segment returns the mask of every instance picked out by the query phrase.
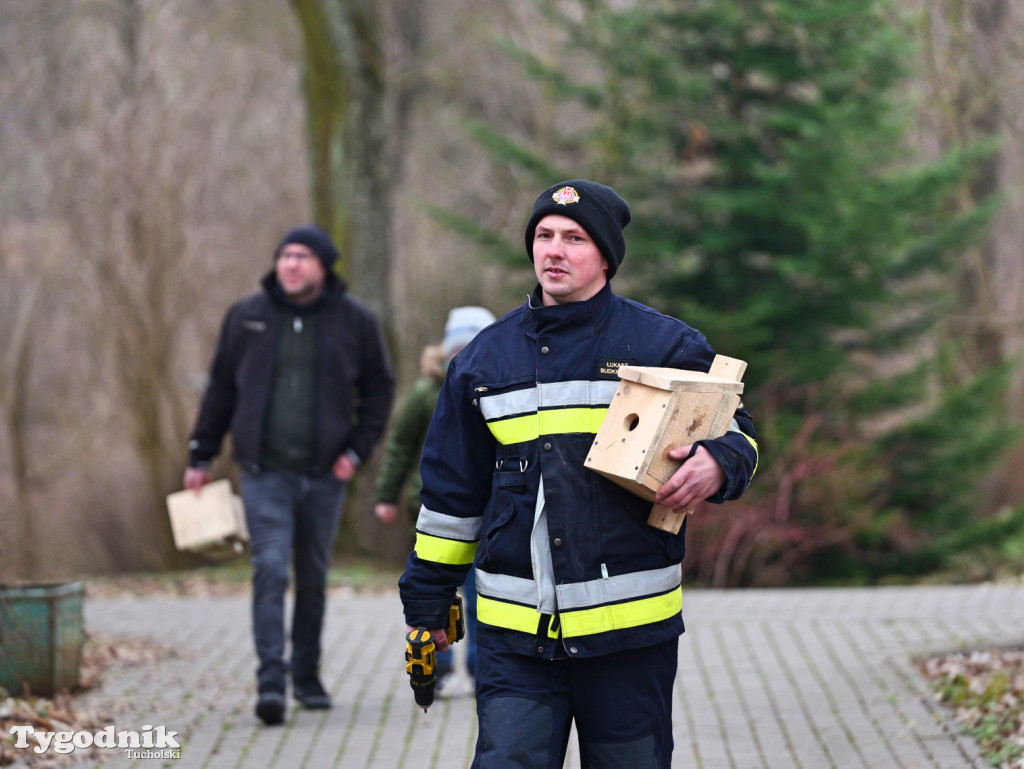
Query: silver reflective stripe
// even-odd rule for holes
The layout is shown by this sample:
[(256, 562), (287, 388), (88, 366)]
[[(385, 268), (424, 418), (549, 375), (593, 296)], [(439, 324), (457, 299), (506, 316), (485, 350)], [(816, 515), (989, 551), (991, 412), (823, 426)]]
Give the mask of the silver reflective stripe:
[(488, 421), (510, 416), (536, 412), (538, 408), (538, 395), (536, 386), (530, 388), (494, 395), (480, 397), (480, 407), (482, 416)]
[[(681, 564), (660, 569), (630, 573), (597, 580), (556, 586), (558, 608), (563, 611), (602, 605), (669, 591), (681, 585)], [(489, 573), (477, 568), (476, 573), (478, 593), (487, 597), (535, 607), (539, 590), (534, 580)]]
[(605, 380), (599, 381), (576, 380), (563, 382), (539, 384), (539, 407), (544, 408), (550, 408), (568, 406), (606, 406), (611, 403), (618, 385), (617, 381)]
[(556, 408), (570, 406), (606, 406), (610, 404), (618, 387), (618, 382), (610, 380), (574, 380), (565, 382), (547, 383), (540, 383), (536, 386), (520, 390), (481, 397), (480, 402), (481, 413), (487, 421), (536, 412), (540, 408)]
[(531, 555), (532, 571), (537, 587), (536, 605), (539, 611), (552, 614), (557, 610), (555, 578), (549, 537), (545, 504), (543, 475), (541, 474), (535, 508), (534, 524), (531, 535)]
[(478, 593), (483, 596), (530, 606), (534, 606), (537, 598), (537, 586), (534, 580), (504, 575), (491, 574), (478, 568), (475, 570), (477, 589)]
[(662, 569), (630, 573), (599, 580), (561, 585), (557, 586), (558, 606), (563, 611), (601, 605), (668, 591), (681, 586), (681, 565), (674, 565)]
[(740, 428), (737, 419), (733, 418), (729, 426), (728, 431), (740, 432), (742, 435), (742, 431)]
[(429, 510), (425, 506), (421, 506), (416, 525), (417, 531), (433, 536), (469, 542), (479, 540), (482, 525), (482, 516), (467, 518), (462, 518), (444, 514)]

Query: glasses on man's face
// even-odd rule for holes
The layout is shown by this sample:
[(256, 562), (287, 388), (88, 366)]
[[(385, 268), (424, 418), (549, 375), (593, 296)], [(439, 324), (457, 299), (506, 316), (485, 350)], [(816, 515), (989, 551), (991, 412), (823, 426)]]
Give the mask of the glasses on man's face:
[(300, 251), (283, 251), (278, 254), (278, 261), (295, 260), (301, 263), (302, 262), (308, 262), (317, 259), (316, 255), (308, 252)]

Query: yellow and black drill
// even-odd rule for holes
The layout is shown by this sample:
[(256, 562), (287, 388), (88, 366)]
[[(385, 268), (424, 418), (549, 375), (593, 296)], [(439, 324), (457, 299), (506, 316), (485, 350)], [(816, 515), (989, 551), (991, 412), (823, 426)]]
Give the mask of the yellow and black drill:
[[(434, 689), (436, 682), (436, 647), (431, 631), (420, 626), (406, 635), (406, 667), (416, 702), (426, 713), (434, 698)], [(445, 631), (447, 640), (449, 644), (459, 641), (465, 636), (465, 623), (461, 596), (455, 595), (450, 609), (448, 626)]]

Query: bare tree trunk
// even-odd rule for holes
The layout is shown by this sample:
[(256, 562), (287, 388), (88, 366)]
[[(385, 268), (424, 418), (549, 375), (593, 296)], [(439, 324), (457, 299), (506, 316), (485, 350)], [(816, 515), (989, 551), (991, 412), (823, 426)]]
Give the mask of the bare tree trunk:
[(385, 61), (378, 5), (374, 0), (293, 0), (303, 34), (313, 196), (315, 218), (335, 235), (341, 246), (340, 269), (359, 295), (378, 314), (387, 334), (391, 334), (390, 265), (391, 177), (389, 165)]
[[(302, 33), (304, 63), (304, 86), (307, 111), (313, 216), (314, 221), (327, 228), (340, 243), (347, 244), (346, 221), (343, 198), (335, 184), (335, 168), (344, 168), (346, 148), (344, 141), (344, 127), (351, 99), (345, 60), (342, 53), (344, 26), (335, 25), (336, 15), (323, 0), (292, 0)], [(349, 264), (347, 249), (343, 247), (339, 267), (343, 273)]]
[[(394, 327), (390, 287), (392, 184), (385, 60), (379, 4), (373, 0), (293, 0), (303, 35), (311, 169), (315, 218), (333, 232), (341, 248), (340, 270), (360, 299), (376, 312), (393, 351)], [(375, 551), (377, 534), (371, 510), (370, 488), (379, 460), (375, 454), (353, 486), (344, 527), (362, 550)]]
[[(923, 80), (930, 93), (934, 138), (943, 149), (964, 147), (982, 139), (999, 136), (1000, 147), (982, 164), (973, 180), (962, 192), (963, 207), (968, 208), (995, 194), (1004, 195), (1003, 207), (995, 217), (984, 242), (966, 251), (956, 289), (958, 304), (948, 332), (963, 341), (962, 361), (968, 372), (999, 364), (1024, 350), (1024, 269), (1021, 264), (1019, 243), (1024, 235), (1024, 195), (1013, 182), (1024, 170), (1024, 133), (1018, 119), (1024, 104), (1020, 88), (1007, 87), (1021, 78), (1020, 50), (1024, 42), (1024, 16), (1007, 0), (933, 0), (922, 7), (925, 70)], [(1017, 504), (1024, 491), (1024, 479), (1017, 469), (1024, 458), (1024, 449), (1012, 450), (991, 484), (992, 505)], [(1024, 368), (1019, 367), (1007, 399), (1007, 421), (1024, 422)]]
[(342, 176), (336, 177), (336, 183), (349, 185), (348, 204), (352, 271), (361, 297), (376, 311), (389, 337), (393, 335), (394, 329), (390, 293), (391, 252), (392, 178), (390, 163), (393, 157), (389, 150), (389, 128), (387, 119), (385, 61), (381, 36), (381, 25), (375, 0), (347, 0), (348, 16), (354, 39), (353, 84), (354, 104), (346, 128), (350, 150), (350, 169)]
[[(938, 139), (945, 148), (964, 147), (980, 140), (1003, 134), (1008, 141), (981, 163), (972, 181), (962, 192), (963, 207), (970, 208), (1005, 188), (1008, 153), (1014, 152), (1013, 121), (1005, 87), (1012, 44), (1009, 0), (936, 0), (924, 10), (927, 79), (932, 95), (932, 111), (938, 118)], [(1019, 320), (1022, 309), (1013, 287), (1000, 279), (1003, 260), (1019, 260), (1019, 254), (1002, 252), (997, 234), (1009, 212), (1004, 212), (995, 222), (990, 237), (965, 253), (957, 289), (960, 307), (956, 319), (959, 335), (966, 336), (965, 356), (971, 370), (1001, 363), (1011, 349), (1008, 336), (1020, 336), (1007, 323), (1007, 309)]]
[(38, 294), (38, 285), (34, 282), (18, 296), (13, 322), (9, 327), (0, 374), (0, 402), (10, 458), (13, 492), (13, 508), (3, 534), (5, 541), (0, 558), (11, 563), (5, 570), (17, 577), (31, 580), (38, 571), (38, 552), (30, 487), (30, 465), (28, 447), (28, 423), (29, 377), (31, 369), (31, 349), (29, 329)]

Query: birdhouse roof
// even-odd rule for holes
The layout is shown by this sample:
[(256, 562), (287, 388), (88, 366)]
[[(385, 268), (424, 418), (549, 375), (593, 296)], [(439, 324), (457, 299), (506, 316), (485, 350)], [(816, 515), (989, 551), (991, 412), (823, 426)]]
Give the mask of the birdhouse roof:
[(622, 366), (618, 370), (618, 375), (621, 379), (669, 391), (743, 393), (743, 382), (713, 376), (708, 373), (681, 369), (654, 367)]

